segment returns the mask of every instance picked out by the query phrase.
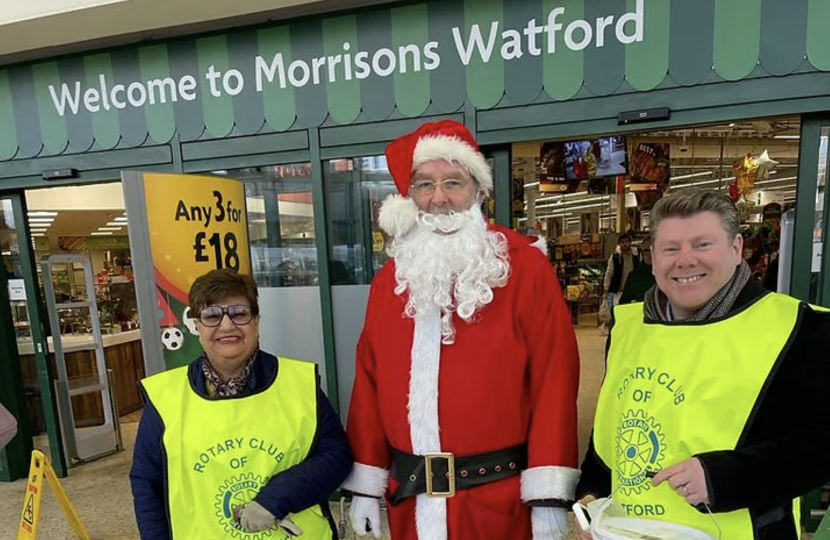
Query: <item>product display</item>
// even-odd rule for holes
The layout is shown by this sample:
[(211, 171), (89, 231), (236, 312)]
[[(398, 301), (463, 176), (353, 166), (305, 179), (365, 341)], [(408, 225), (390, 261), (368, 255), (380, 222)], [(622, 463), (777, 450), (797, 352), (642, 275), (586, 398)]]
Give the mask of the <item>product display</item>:
[(579, 315), (598, 313), (602, 296), (602, 284), (606, 266), (606, 261), (602, 256), (602, 244), (598, 234), (585, 237), (576, 235), (559, 237), (556, 242), (551, 244), (548, 249), (549, 257), (557, 272), (562, 289), (572, 313), (572, 318), (575, 325), (579, 324)]

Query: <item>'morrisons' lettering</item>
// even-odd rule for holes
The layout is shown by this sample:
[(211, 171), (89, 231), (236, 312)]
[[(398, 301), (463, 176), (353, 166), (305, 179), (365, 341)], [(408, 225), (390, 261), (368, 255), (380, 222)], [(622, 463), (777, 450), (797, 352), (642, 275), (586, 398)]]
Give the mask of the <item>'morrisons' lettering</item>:
[(381, 48), (371, 53), (367, 51), (352, 52), (351, 43), (345, 42), (342, 47), (342, 53), (338, 54), (313, 58), (309, 61), (297, 59), (287, 64), (282, 53), (276, 53), (270, 60), (257, 55), (255, 60), (256, 88), (260, 93), (267, 84), (277, 82), (282, 89), (290, 86), (300, 88), (310, 84), (333, 83), (340, 80), (366, 79), (372, 75), (386, 77), (396, 73), (405, 73), (436, 70), (440, 65), (441, 60), (437, 51), (439, 44), (434, 40), (422, 46), (412, 44), (401, 46), (395, 49)]

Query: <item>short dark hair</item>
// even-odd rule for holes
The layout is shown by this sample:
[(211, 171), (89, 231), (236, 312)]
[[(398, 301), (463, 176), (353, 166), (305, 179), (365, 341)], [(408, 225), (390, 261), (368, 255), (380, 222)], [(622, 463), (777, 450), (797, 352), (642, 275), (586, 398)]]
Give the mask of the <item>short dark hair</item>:
[(729, 195), (723, 192), (698, 188), (690, 188), (674, 192), (667, 196), (660, 199), (653, 207), (650, 217), (650, 224), (652, 239), (656, 236), (661, 220), (668, 218), (688, 218), (704, 212), (712, 212), (718, 215), (730, 241), (735, 239), (739, 232), (739, 221), (738, 210)]
[(189, 305), (193, 316), (197, 316), (203, 308), (214, 304), (230, 297), (243, 297), (248, 301), (253, 316), (259, 315), (258, 292), (257, 286), (251, 275), (239, 273), (231, 269), (219, 269), (210, 271), (195, 280), (189, 292)]

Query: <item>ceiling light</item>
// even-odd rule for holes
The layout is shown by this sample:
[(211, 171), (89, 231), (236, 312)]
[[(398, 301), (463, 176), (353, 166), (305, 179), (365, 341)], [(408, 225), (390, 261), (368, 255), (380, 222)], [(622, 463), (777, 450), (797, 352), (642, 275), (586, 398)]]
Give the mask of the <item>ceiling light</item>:
[(127, 225), (124, 222), (112, 221), (107, 223), (106, 222), (106, 226), (111, 227), (117, 227), (122, 228)]
[(540, 182), (534, 182), (523, 185), (525, 188), (529, 188), (534, 187), (540, 185)]
[(53, 217), (58, 216), (58, 212), (44, 211), (31, 211), (26, 214), (30, 217)]
[(800, 135), (776, 135), (772, 138), (776, 139), (783, 140), (798, 140), (800, 139)]
[(29, 223), (52, 223), (54, 220), (54, 218), (29, 218)]
[(113, 235), (113, 232), (103, 232), (98, 231), (94, 232), (91, 232), (90, 235), (93, 236), (104, 236)]
[(45, 235), (42, 233), (36, 233), (38, 234), (33, 234), (30, 236), (35, 237), (42, 237)]
[(114, 218), (113, 222), (114, 221), (119, 222), (127, 222), (128, 218), (125, 216), (121, 216)]
[(47, 229), (43, 228), (31, 228), (30, 231), (32, 233), (43, 233), (47, 232)]
[(99, 227), (98, 230), (101, 231), (118, 231), (122, 230), (122, 227)]

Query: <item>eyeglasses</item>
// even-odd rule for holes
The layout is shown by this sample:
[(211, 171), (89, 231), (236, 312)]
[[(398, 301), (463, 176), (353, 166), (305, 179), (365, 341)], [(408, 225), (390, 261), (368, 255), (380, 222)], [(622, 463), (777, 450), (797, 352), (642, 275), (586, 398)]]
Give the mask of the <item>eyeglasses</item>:
[(436, 182), (428, 180), (416, 180), (411, 184), (410, 189), (414, 194), (421, 195), (433, 194), (439, 184), (443, 192), (448, 193), (457, 193), (463, 190), (468, 183), (464, 180), (449, 178), (440, 182)]
[(207, 327), (216, 327), (220, 325), (225, 315), (228, 315), (232, 323), (237, 326), (243, 326), (248, 324), (253, 320), (253, 315), (250, 307), (246, 305), (230, 305), (228, 306), (209, 306), (202, 309), (194, 318), (199, 320), (201, 324)]

